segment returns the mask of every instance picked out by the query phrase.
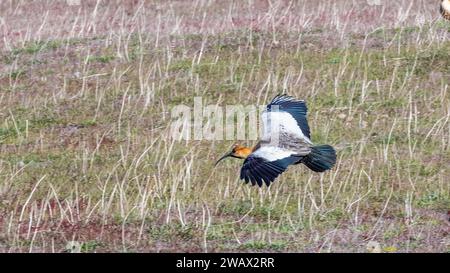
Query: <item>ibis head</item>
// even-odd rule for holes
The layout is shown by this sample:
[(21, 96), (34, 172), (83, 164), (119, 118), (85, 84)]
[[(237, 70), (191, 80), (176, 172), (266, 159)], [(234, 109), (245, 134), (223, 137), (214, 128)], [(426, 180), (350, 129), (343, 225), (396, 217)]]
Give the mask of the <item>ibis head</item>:
[(252, 152), (252, 149), (247, 147), (242, 146), (238, 144), (235, 144), (230, 151), (220, 158), (215, 164), (216, 165), (221, 161), (226, 158), (229, 157), (243, 159), (247, 158)]

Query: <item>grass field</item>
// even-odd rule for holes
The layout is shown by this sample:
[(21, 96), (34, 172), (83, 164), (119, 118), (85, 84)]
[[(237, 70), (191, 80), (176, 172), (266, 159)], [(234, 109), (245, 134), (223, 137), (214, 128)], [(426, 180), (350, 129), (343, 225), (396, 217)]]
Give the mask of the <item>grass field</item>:
[[(68, 5), (69, 1), (0, 1), (0, 252), (62, 252), (69, 241), (81, 242), (83, 252), (363, 252), (370, 241), (378, 242), (384, 252), (450, 252), (450, 24), (439, 17), (439, 1), (381, 1), (379, 5), (369, 5), (367, 1), (270, 1), (266, 0), (230, 1), (81, 1), (82, 5)], [(203, 103), (224, 106), (228, 104), (263, 105), (280, 92), (307, 101), (313, 142), (335, 145), (339, 160), (333, 170), (319, 175), (299, 165), (290, 168), (269, 188), (250, 187), (239, 180), (240, 161), (230, 159), (213, 169), (215, 160), (226, 152), (235, 141), (177, 141), (169, 137), (172, 107), (182, 104), (191, 106), (195, 96), (202, 97)], [(255, 141), (243, 142), (252, 146)]]

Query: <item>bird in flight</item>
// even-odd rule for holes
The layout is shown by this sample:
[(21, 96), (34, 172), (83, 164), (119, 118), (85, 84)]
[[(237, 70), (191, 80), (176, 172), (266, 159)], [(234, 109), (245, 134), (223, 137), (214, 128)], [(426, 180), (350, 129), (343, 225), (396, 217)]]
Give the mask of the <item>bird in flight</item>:
[(277, 95), (266, 108), (263, 112), (261, 116), (263, 124), (263, 131), (261, 139), (254, 148), (245, 147), (237, 144), (232, 147), (232, 150), (220, 158), (216, 163), (216, 165), (225, 158), (230, 157), (244, 159), (239, 178), (246, 181), (244, 182), (261, 187), (264, 183), (268, 186), (282, 173), (287, 169), (289, 165), (293, 165), (302, 163), (315, 172), (323, 172), (332, 168), (336, 161), (336, 153), (333, 147), (329, 145), (314, 145), (311, 140), (310, 133), (310, 129), (307, 120), (307, 107), (305, 101), (301, 100), (297, 100), (290, 96), (284, 95)]
[(442, 0), (440, 7), (440, 12), (443, 17), (448, 20), (450, 20), (450, 0)]

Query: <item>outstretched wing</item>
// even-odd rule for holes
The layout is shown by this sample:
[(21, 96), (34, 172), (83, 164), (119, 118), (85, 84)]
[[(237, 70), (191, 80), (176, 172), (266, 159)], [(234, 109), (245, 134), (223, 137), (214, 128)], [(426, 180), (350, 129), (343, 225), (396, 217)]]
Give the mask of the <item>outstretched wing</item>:
[(299, 161), (302, 157), (295, 155), (291, 152), (283, 150), (277, 147), (272, 147), (266, 146), (260, 148), (247, 157), (242, 166), (240, 174), (240, 179), (244, 179), (246, 183), (250, 182), (254, 185), (257, 184), (260, 188), (263, 184), (263, 182), (268, 186), (283, 172), (287, 169), (288, 166)]
[(302, 100), (297, 100), (292, 97), (285, 95), (278, 95), (271, 102), (263, 113), (262, 118), (264, 129), (262, 139), (270, 139), (274, 132), (277, 131), (273, 126), (278, 126), (281, 133), (285, 133), (305, 140), (311, 144), (310, 135), (310, 129), (307, 120), (307, 108), (306, 103)]

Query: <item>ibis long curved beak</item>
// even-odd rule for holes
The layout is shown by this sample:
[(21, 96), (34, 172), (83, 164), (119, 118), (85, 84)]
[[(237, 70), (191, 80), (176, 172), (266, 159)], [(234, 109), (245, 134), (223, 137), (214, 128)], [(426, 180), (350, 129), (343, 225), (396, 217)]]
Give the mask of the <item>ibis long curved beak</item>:
[(232, 154), (234, 153), (230, 152), (228, 153), (223, 156), (218, 160), (217, 161), (214, 166), (217, 166), (218, 163), (224, 159), (228, 157), (232, 157), (234, 155)]

